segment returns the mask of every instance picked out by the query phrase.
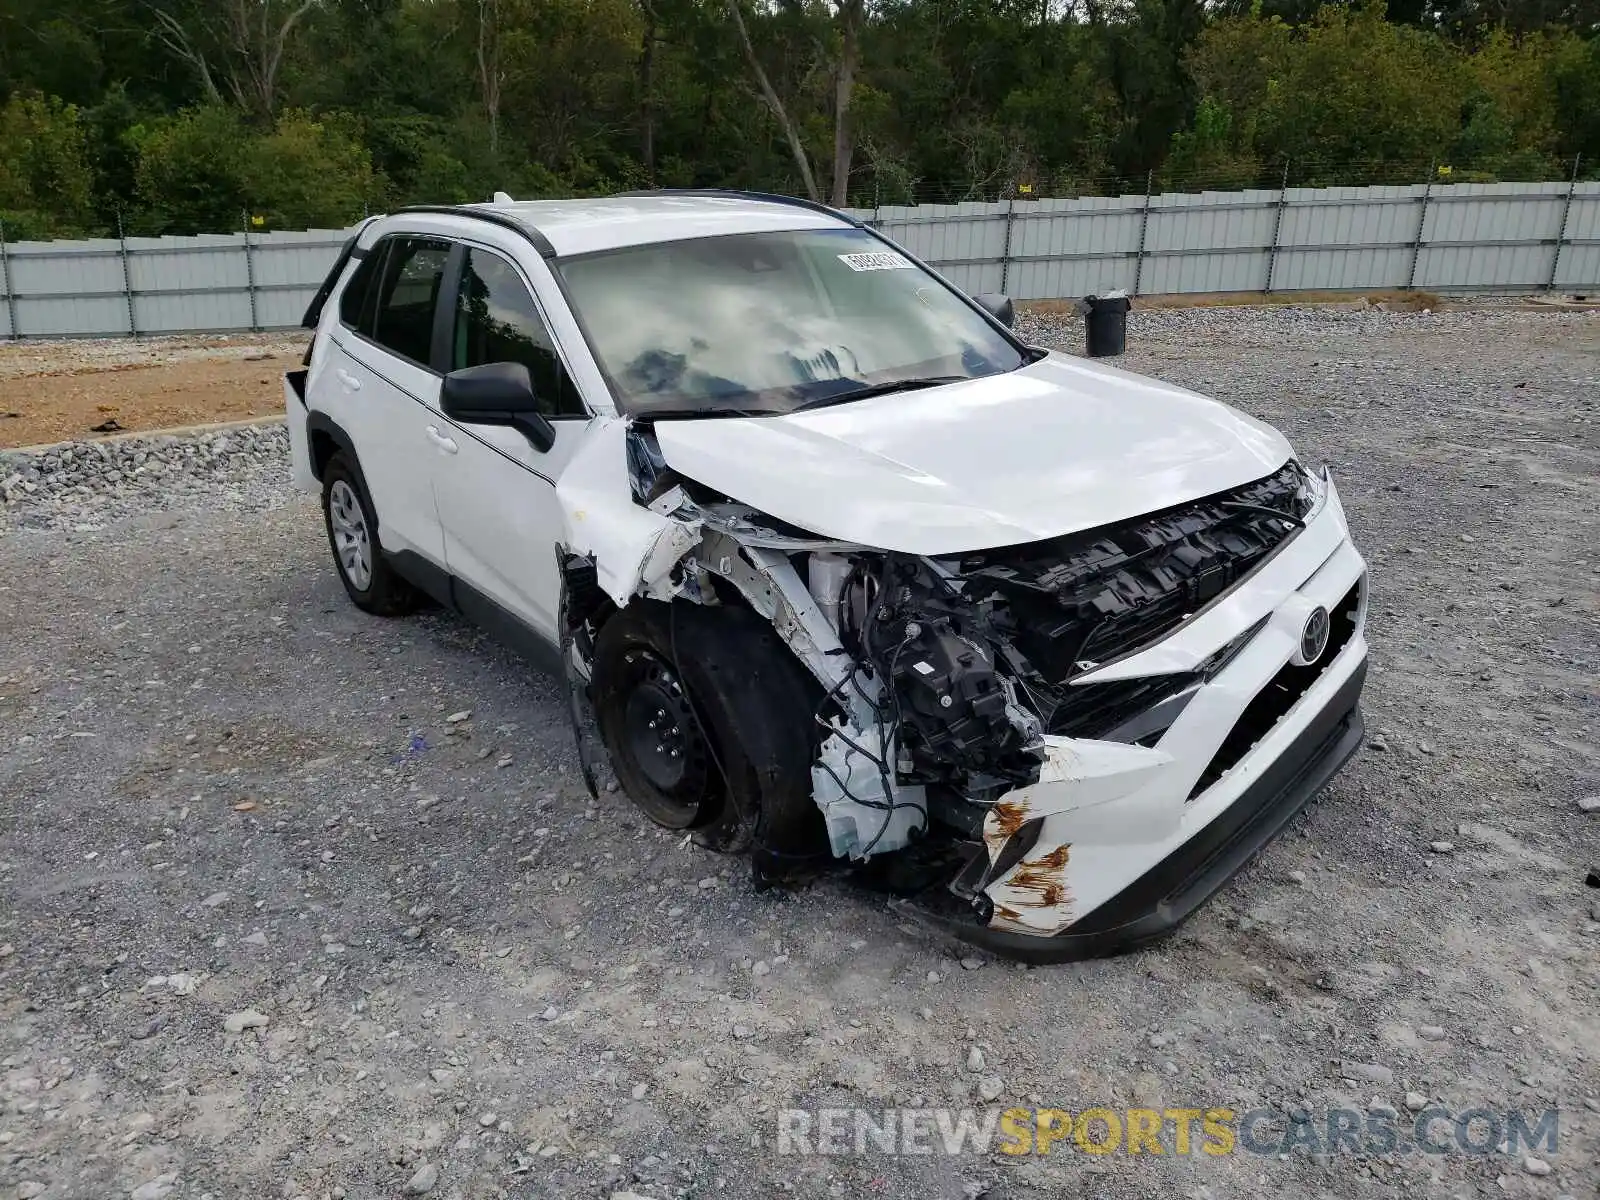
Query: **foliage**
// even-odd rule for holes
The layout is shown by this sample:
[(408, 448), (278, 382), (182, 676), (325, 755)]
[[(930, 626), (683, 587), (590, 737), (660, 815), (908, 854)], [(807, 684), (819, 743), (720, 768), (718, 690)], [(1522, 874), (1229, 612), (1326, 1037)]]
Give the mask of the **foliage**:
[(249, 212), (275, 227), (339, 224), (394, 204), (482, 199), (498, 188), (523, 196), (586, 194), (639, 186), (734, 186), (801, 192), (806, 173), (826, 196), (837, 173), (854, 204), (996, 196), (1024, 186), (1034, 195), (1163, 186), (1227, 188), (1303, 184), (1414, 180), (1445, 164), (1454, 179), (1561, 178), (1579, 153), (1600, 167), (1600, 0), (1145, 0), (487, 0), (7, 0), (0, 8), (0, 211), (12, 236), (87, 233), (234, 230)]
[(59, 236), (66, 232), (91, 228), (94, 178), (89, 156), (87, 132), (81, 110), (58, 99), (34, 95), (14, 95), (0, 112), (0, 217), (14, 238)]

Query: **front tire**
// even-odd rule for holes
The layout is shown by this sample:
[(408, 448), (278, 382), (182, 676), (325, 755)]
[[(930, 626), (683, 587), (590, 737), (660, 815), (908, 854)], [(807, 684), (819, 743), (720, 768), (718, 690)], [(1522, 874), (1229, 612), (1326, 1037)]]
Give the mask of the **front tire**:
[(655, 822), (669, 829), (693, 829), (702, 845), (731, 853), (751, 851), (758, 883), (786, 881), (811, 875), (831, 860), (824, 821), (812, 798), (811, 766), (817, 754), (819, 728), (814, 718), (821, 692), (767, 622), (745, 608), (637, 601), (625, 606), (604, 625), (596, 640), (592, 692), (600, 731), (620, 784), (637, 806)]
[(395, 571), (384, 556), (378, 532), (378, 522), (359, 469), (343, 451), (333, 455), (322, 471), (322, 504), (329, 544), (339, 577), (354, 605), (369, 613), (389, 617), (405, 615), (417, 609), (421, 596)]

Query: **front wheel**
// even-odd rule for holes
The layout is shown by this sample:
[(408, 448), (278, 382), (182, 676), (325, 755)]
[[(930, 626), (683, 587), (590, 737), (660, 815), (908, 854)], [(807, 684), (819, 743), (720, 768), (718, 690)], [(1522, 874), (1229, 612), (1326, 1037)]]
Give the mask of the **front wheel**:
[(775, 881), (812, 873), (830, 858), (824, 821), (811, 796), (811, 766), (817, 754), (818, 728), (814, 716), (821, 692), (768, 623), (741, 607), (634, 601), (611, 618), (596, 638), (592, 693), (600, 731), (621, 787), (647, 816), (668, 829), (693, 829), (703, 845), (731, 852), (752, 851), (758, 879)]

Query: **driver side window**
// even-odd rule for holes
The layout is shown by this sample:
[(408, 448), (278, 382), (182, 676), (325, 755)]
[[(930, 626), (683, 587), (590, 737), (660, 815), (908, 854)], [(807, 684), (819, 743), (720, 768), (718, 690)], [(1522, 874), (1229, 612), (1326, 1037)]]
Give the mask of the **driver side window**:
[(527, 366), (540, 412), (550, 418), (588, 416), (587, 411), (555, 348), (554, 343), (526, 284), (510, 262), (491, 252), (471, 247), (466, 254), (458, 295), (452, 338), (451, 370), (491, 363), (516, 362)]

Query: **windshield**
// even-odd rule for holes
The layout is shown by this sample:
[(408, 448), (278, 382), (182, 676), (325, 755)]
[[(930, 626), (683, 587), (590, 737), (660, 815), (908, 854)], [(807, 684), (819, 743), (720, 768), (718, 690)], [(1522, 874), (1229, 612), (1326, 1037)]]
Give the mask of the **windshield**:
[(730, 235), (639, 246), (559, 260), (567, 294), (624, 412), (647, 418), (780, 414), (883, 392), (1015, 370), (1025, 358), (996, 328), (935, 278), (864, 230), (850, 228)]

